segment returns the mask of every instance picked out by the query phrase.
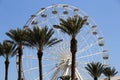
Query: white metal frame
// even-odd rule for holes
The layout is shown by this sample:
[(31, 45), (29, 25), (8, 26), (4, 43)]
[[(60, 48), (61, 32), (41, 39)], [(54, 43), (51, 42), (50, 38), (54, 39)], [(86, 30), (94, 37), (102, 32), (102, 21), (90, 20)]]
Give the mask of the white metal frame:
[[(88, 23), (90, 24), (86, 24), (86, 25), (81, 31), (78, 35), (77, 38), (79, 43), (78, 44), (78, 49), (76, 59), (76, 71), (75, 73), (78, 80), (89, 80), (91, 79), (89, 75), (85, 69), (84, 68), (86, 64), (91, 62), (94, 61), (99, 61), (103, 63), (104, 64), (106, 60), (103, 59), (104, 55), (104, 50), (107, 50), (107, 48), (105, 45), (105, 40), (101, 31), (98, 26), (92, 18), (87, 16), (87, 15), (85, 12), (78, 8), (70, 5), (64, 4), (54, 4), (56, 5), (52, 5), (45, 8), (42, 8), (42, 11), (41, 9), (33, 15), (31, 17), (27, 22), (24, 27), (25, 28), (30, 27), (28, 28), (32, 28), (34, 26), (39, 26), (41, 27), (46, 24), (50, 28), (52, 28), (53, 23), (55, 23), (59, 24), (58, 18), (65, 18), (65, 19), (70, 16), (78, 15), (84, 18), (88, 18)], [(69, 37), (62, 33), (58, 30), (54, 29), (56, 32), (54, 36), (54, 37), (63, 38), (64, 41), (58, 45), (54, 46), (56, 47), (49, 48), (43, 52), (47, 55), (43, 57), (43, 69), (44, 67), (47, 69), (44, 69), (43, 74), (43, 76), (44, 80), (57, 80), (58, 78), (59, 77), (65, 75), (70, 75), (71, 66), (70, 68), (71, 62), (71, 58), (70, 47), (69, 43), (70, 37)], [(27, 80), (38, 80), (38, 77), (36, 73), (31, 71), (38, 70), (38, 67), (33, 65), (37, 65), (35, 64), (38, 62), (35, 63), (31, 61), (36, 60), (37, 62), (37, 58), (35, 51), (27, 49), (26, 52), (29, 52), (25, 55), (24, 53), (23, 58), (23, 72), (26, 79)], [(100, 37), (104, 38), (100, 41), (103, 42), (104, 46), (99, 46), (99, 41), (100, 43), (99, 37)], [(68, 14), (63, 14), (60, 12), (65, 10), (69, 11), (68, 12)], [(52, 14), (52, 10), (57, 10), (57, 14), (55, 11), (55, 14)], [(42, 13), (44, 17), (40, 17)], [(97, 32), (97, 34), (93, 34), (93, 32)], [(95, 29), (91, 26), (96, 26)], [(30, 55), (28, 54), (33, 53)], [(87, 76), (87, 78), (84, 77)], [(51, 10), (51, 14), (50, 12)], [(70, 15), (69, 13), (70, 11)], [(50, 61), (50, 65), (49, 63)], [(35, 77), (36, 75), (36, 79)], [(55, 21), (52, 21), (53, 20)], [(26, 68), (27, 67), (29, 68)], [(48, 69), (50, 70), (47, 70)]]

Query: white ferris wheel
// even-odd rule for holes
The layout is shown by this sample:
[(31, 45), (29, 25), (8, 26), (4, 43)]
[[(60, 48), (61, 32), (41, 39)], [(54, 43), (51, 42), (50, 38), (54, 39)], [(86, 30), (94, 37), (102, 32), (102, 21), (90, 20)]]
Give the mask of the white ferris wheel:
[[(31, 16), (31, 17), (27, 22), (25, 25), (25, 27), (29, 27), (31, 28), (36, 25), (40, 27), (46, 26), (49, 28), (53, 28), (53, 25), (58, 24), (59, 24), (59, 19), (61, 18), (66, 19), (71, 16), (78, 16), (78, 15), (84, 18), (88, 17), (88, 21), (85, 26), (81, 29), (80, 33), (77, 35), (78, 45), (78, 49), (76, 55), (76, 63), (75, 74), (78, 80), (93, 80), (85, 69), (86, 64), (92, 62), (100, 62), (104, 64), (105, 65), (109, 65), (108, 60), (109, 59), (108, 50), (106, 49), (105, 40), (101, 31), (98, 26), (93, 19), (80, 9), (76, 7), (70, 5), (64, 4), (54, 4), (56, 5), (52, 5), (45, 8), (41, 8), (38, 12)], [(70, 75), (71, 69), (71, 61), (70, 42), (70, 37), (67, 35), (60, 32), (60, 30), (54, 28), (55, 32), (54, 36), (52, 37), (56, 37), (59, 39), (63, 39), (63, 41), (52, 47), (48, 48), (43, 51), (44, 55), (43, 53), (43, 80), (58, 80), (59, 77), (65, 75)], [(38, 74), (39, 76), (38, 69), (38, 65), (37, 54), (36, 56), (37, 51), (33, 49), (28, 48), (24, 48), (25, 52), (23, 55), (23, 68), (22, 72), (24, 79), (25, 80), (37, 80), (39, 79)]]

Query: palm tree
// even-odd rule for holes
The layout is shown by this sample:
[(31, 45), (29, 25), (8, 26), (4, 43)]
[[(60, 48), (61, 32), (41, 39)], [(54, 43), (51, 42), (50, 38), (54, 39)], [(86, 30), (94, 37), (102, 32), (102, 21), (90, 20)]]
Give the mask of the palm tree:
[(113, 68), (109, 67), (105, 67), (107, 68), (104, 68), (103, 73), (107, 78), (108, 76), (108, 80), (111, 80), (109, 79), (114, 76), (119, 72), (117, 71), (116, 70), (113, 66)]
[(5, 41), (2, 42), (4, 43), (0, 43), (0, 53), (5, 59), (5, 80), (8, 80), (8, 74), (9, 62), (9, 58), (14, 57), (12, 56), (16, 55), (17, 51), (16, 49), (16, 45), (15, 45), (12, 43)]
[(77, 42), (76, 37), (78, 33), (79, 33), (81, 28), (82, 28), (85, 23), (86, 25), (87, 18), (85, 18), (85, 19), (78, 16), (79, 17), (70, 17), (66, 19), (68, 20), (60, 19), (60, 24), (58, 25), (53, 25), (53, 27), (54, 27), (61, 30), (62, 32), (67, 34), (71, 36), (72, 37), (71, 41), (70, 45), (71, 43), (70, 49), (72, 54), (72, 58), (71, 71), (71, 80), (74, 80), (75, 78), (75, 67), (76, 63), (75, 65), (76, 59), (77, 46)]
[(15, 42), (13, 43), (17, 45), (18, 55), (18, 80), (22, 80), (22, 73), (21, 75), (22, 67), (22, 60), (23, 50), (23, 46), (26, 45), (26, 40), (25, 42), (26, 35), (25, 37), (26, 31), (26, 30), (21, 29), (17, 28), (16, 30), (11, 29), (10, 31), (5, 34), (12, 39), (11, 41)]
[(87, 69), (88, 71), (90, 75), (90, 76), (94, 78), (94, 80), (98, 80), (98, 76), (99, 78), (102, 73), (103, 69), (103, 65), (102, 64), (98, 62), (96, 63), (93, 62), (86, 65), (88, 66), (85, 67), (86, 71)]
[(29, 44), (30, 45), (38, 50), (37, 54), (38, 58), (39, 68), (39, 79), (42, 80), (43, 79), (42, 76), (42, 60), (43, 52), (44, 48), (50, 47), (57, 43), (61, 41), (62, 40), (57, 40), (57, 38), (52, 38), (52, 37), (54, 33), (53, 29), (48, 30), (48, 28), (47, 27), (43, 27), (41, 30), (38, 26), (34, 27), (33, 26), (33, 30), (29, 29), (27, 29), (28, 32), (26, 40)]

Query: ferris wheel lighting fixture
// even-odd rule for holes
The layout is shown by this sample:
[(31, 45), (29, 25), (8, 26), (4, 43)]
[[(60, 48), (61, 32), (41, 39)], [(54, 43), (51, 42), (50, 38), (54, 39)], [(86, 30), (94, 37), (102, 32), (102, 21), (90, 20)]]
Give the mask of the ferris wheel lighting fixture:
[(63, 5), (63, 8), (67, 8), (69, 6), (67, 5)]
[(53, 5), (52, 10), (53, 8), (52, 13), (53, 14), (57, 14), (58, 13), (56, 9), (57, 5)]
[(100, 46), (104, 46), (104, 38), (103, 37), (99, 37), (98, 40), (99, 47)]
[(92, 26), (92, 30), (94, 35), (97, 35), (97, 25), (93, 25), (95, 26)]
[(107, 60), (109, 57), (107, 56), (103, 56), (103, 59)]
[(103, 55), (104, 53), (103, 58), (103, 59), (107, 60), (109, 57), (108, 51), (107, 50), (103, 50)]
[(34, 25), (38, 23), (37, 21), (32, 21), (32, 23), (30, 24)]
[(104, 43), (99, 43), (99, 46), (104, 46)]
[(73, 16), (75, 17), (79, 17), (81, 16), (77, 14), (75, 15)]
[(41, 8), (41, 10), (44, 10), (46, 8)]
[(96, 29), (97, 27), (97, 25), (93, 25), (92, 28), (92, 29)]
[(68, 14), (68, 12), (69, 11), (65, 10), (64, 9), (63, 14)]
[(33, 16), (33, 18), (38, 16), (34, 15), (31, 15), (32, 18)]
[(46, 13), (45, 9), (46, 11), (46, 8), (41, 8), (41, 11), (44, 11), (41, 13), (41, 17), (46, 18), (47, 17)]
[(86, 20), (90, 17), (88, 16), (87, 16), (82, 17)]
[(58, 13), (56, 9), (56, 7), (51, 8), (53, 9), (52, 12), (52, 14), (57, 14)]
[(93, 31), (93, 35), (97, 35), (97, 31)]
[(76, 17), (80, 16), (79, 13), (79, 9), (75, 9), (73, 10), (74, 12), (74, 17)]
[(103, 50), (103, 52), (108, 52), (108, 50)]
[(26, 25), (22, 28), (26, 29), (24, 28), (28, 28), (30, 27)]
[(67, 11), (68, 5), (63, 5), (64, 10), (63, 13), (64, 14), (68, 15), (66, 14), (68, 14), (68, 9)]
[(42, 12), (41, 17), (46, 18), (47, 16), (44, 12), (43, 14)]
[(79, 12), (79, 9), (74, 9), (74, 12)]
[(89, 25), (89, 22), (84, 23), (87, 25)]
[(57, 14), (58, 13), (55, 9), (54, 11), (53, 9), (52, 14)]
[(103, 40), (104, 38), (103, 37), (99, 37), (98, 40)]

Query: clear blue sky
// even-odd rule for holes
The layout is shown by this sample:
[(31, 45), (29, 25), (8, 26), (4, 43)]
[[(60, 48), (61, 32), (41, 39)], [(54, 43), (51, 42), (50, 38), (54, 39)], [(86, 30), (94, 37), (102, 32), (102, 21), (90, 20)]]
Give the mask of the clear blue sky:
[[(81, 9), (87, 13), (87, 14), (93, 18), (100, 27), (103, 33), (106, 40), (107, 45), (109, 50), (110, 50), (110, 58), (111, 66), (114, 66), (119, 72), (118, 76), (120, 73), (120, 65), (118, 61), (120, 61), (120, 25), (120, 0), (0, 0), (0, 41), (7, 39), (7, 36), (5, 36), (5, 32), (9, 31), (10, 29), (14, 29), (18, 27), (23, 27), (23, 26), (30, 17), (30, 16), (36, 12), (41, 8), (44, 7), (46, 7), (52, 4), (60, 4), (58, 3), (65, 4), (69, 4), (77, 7)], [(17, 80), (16, 69), (15, 62), (15, 58), (13, 58), (9, 61), (11, 61), (9, 71), (9, 80)], [(4, 80), (4, 59), (0, 57), (0, 80)]]

